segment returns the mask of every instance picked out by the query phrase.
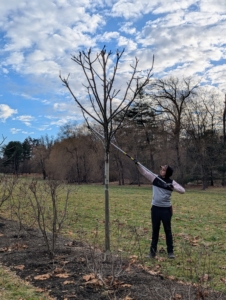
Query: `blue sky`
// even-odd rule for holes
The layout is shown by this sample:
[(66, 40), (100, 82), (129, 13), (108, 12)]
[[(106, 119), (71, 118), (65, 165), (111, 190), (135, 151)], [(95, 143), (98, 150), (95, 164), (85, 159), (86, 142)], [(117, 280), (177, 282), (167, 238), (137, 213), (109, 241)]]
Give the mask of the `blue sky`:
[(82, 101), (84, 91), (81, 84), (84, 79), (80, 69), (71, 60), (71, 54), (77, 54), (79, 50), (92, 48), (94, 53), (106, 45), (108, 50), (125, 49), (124, 60), (125, 64), (124, 71), (129, 70), (129, 64), (135, 56), (140, 60), (139, 65), (140, 69), (146, 69), (151, 66), (152, 55), (156, 56), (153, 72), (156, 77), (174, 76), (181, 77), (191, 76), (200, 81), (202, 85), (213, 87), (221, 94), (223, 103), (226, 90), (226, 9), (225, 0), (151, 0), (41, 0), (8, 0), (0, 2), (0, 126), (0, 134), (7, 138), (6, 143), (10, 141), (24, 141), (25, 137), (39, 138), (46, 134), (56, 137), (60, 127), (69, 122), (80, 122), (83, 118), (81, 113), (74, 101), (60, 81), (59, 72), (66, 76), (70, 73), (71, 83), (75, 90), (78, 97)]

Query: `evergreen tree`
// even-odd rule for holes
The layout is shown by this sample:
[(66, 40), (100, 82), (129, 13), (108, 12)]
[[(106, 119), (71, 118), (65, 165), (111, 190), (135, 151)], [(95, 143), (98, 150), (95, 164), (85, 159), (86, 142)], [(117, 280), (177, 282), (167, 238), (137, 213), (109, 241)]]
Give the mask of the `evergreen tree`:
[(17, 141), (11, 141), (4, 147), (3, 148), (3, 152), (5, 161), (4, 161), (3, 165), (6, 166), (10, 165), (12, 168), (14, 174), (18, 174), (19, 166), (21, 162), (22, 160), (23, 162), (23, 146), (21, 142)]

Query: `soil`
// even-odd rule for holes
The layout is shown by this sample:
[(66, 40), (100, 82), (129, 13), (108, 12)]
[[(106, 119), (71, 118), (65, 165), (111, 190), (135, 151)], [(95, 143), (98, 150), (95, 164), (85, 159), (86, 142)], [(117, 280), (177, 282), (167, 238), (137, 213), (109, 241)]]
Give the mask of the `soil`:
[(54, 257), (50, 258), (42, 237), (39, 231), (34, 229), (23, 229), (19, 230), (18, 224), (13, 221), (0, 218), (0, 263), (8, 267), (13, 271), (21, 278), (29, 282), (40, 291), (47, 292), (51, 298), (59, 300), (71, 300), (76, 299), (83, 300), (91, 300), (95, 299), (108, 300), (149, 300), (170, 299), (175, 300), (188, 299), (193, 300), (205, 299), (209, 300), (214, 299), (226, 299), (226, 295), (221, 293), (208, 290), (199, 285), (195, 286), (181, 283), (166, 277), (138, 264), (136, 258), (132, 257), (128, 260), (122, 260), (117, 256), (108, 256), (107, 261), (100, 250), (91, 247), (81, 242), (69, 240), (63, 237), (58, 237), (55, 253)]

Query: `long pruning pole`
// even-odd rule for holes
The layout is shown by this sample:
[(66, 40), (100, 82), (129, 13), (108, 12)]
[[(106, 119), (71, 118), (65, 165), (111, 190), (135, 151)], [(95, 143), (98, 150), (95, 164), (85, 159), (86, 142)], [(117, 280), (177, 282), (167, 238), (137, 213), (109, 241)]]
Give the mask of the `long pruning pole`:
[[(112, 146), (113, 146), (118, 150), (128, 157), (137, 164), (144, 168), (147, 171), (151, 173), (156, 177), (158, 176), (155, 174), (140, 163), (141, 162), (136, 161), (136, 159), (131, 156), (112, 142), (110, 142)], [(88, 129), (89, 129), (98, 135), (99, 138), (104, 139), (104, 136), (102, 135), (94, 129), (89, 126)], [(157, 178), (164, 183), (166, 185), (167, 185), (166, 182), (159, 177)]]

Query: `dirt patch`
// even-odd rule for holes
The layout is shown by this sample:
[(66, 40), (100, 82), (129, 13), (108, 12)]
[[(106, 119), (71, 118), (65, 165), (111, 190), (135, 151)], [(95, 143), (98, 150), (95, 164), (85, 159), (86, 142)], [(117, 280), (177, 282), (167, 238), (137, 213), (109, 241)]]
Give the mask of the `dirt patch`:
[(191, 286), (166, 278), (162, 274), (155, 275), (154, 273), (138, 264), (133, 259), (122, 261), (118, 256), (112, 256), (107, 263), (102, 252), (89, 247), (81, 242), (73, 241), (59, 236), (54, 258), (50, 259), (46, 250), (41, 234), (36, 230), (32, 229), (22, 230), (18, 231), (18, 223), (0, 218), (0, 259), (1, 263), (17, 273), (18, 276), (27, 281), (44, 292), (48, 292), (51, 297), (58, 300), (71, 300), (75, 299), (84, 300), (100, 299), (105, 300), (113, 299), (122, 300), (149, 300), (170, 299), (174, 300), (189, 299), (193, 300), (206, 299), (226, 299), (226, 295), (219, 293), (210, 291), (199, 286)]

